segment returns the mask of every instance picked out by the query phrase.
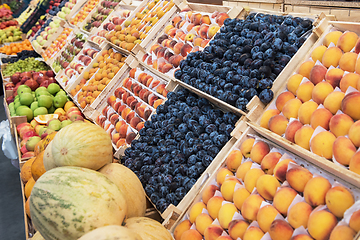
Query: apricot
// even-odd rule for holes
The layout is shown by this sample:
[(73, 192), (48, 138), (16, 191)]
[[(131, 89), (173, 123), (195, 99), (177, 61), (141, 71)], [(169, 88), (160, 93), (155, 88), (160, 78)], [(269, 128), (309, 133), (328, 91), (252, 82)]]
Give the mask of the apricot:
[(260, 239), (264, 236), (264, 232), (259, 228), (255, 226), (251, 226), (246, 230), (242, 239), (243, 240), (262, 240)]
[(272, 200), (276, 192), (278, 187), (280, 187), (280, 183), (279, 182), (274, 176), (270, 175), (263, 175), (259, 177), (256, 183), (256, 188), (258, 192), (264, 199), (268, 200)]
[(340, 68), (344, 71), (353, 72), (355, 72), (355, 67), (357, 58), (357, 54), (353, 52), (347, 52), (343, 54), (343, 55), (340, 59), (339, 64)]
[(327, 68), (322, 65), (316, 65), (311, 69), (310, 73), (309, 80), (315, 85), (324, 80), (325, 79), (326, 71), (327, 73)]
[(271, 205), (265, 205), (259, 209), (257, 216), (257, 221), (259, 225), (259, 226), (263, 232), (268, 232), (270, 228), (271, 224), (275, 219), (275, 217), (280, 213)]
[(303, 125), (300, 121), (296, 120), (295, 120), (291, 122), (290, 122), (287, 127), (285, 133), (285, 139), (286, 139), (294, 143), (294, 138), (297, 130), (299, 130)]
[(232, 239), (236, 239), (238, 238), (242, 239), (244, 235), (245, 232), (249, 226), (249, 223), (243, 220), (233, 220), (229, 223), (228, 230), (229, 234)]
[(221, 191), (223, 198), (227, 201), (233, 202), (233, 197), (234, 191), (236, 184), (241, 184), (239, 180), (235, 177), (230, 177), (225, 180), (221, 186)]
[(284, 159), (280, 161), (276, 164), (276, 165), (274, 169), (274, 175), (279, 181), (284, 182), (286, 179), (286, 175), (288, 166), (290, 162), (296, 163), (291, 159)]
[(285, 133), (287, 126), (289, 122), (287, 118), (285, 116), (281, 115), (276, 115), (272, 117), (271, 117), (269, 121), (269, 129), (273, 132), (281, 136), (281, 135)]
[(299, 192), (303, 192), (307, 182), (311, 179), (312, 179), (313, 175), (310, 171), (303, 167), (298, 166), (297, 168), (292, 168), (287, 171), (286, 176), (286, 180), (293, 189)]
[(356, 43), (358, 39), (358, 35), (354, 32), (348, 31), (346, 32), (344, 32), (339, 38), (336, 45), (338, 47), (346, 53), (347, 52), (349, 52), (354, 48)]
[(255, 221), (262, 202), (264, 200), (261, 196), (256, 194), (252, 194), (245, 200), (241, 208), (241, 213), (244, 218), (249, 221)]
[(293, 240), (313, 240), (313, 238), (306, 234), (299, 234), (297, 235), (290, 239)]
[(226, 160), (226, 165), (229, 170), (233, 172), (237, 172), (236, 171), (241, 164), (241, 162), (243, 158), (242, 154), (240, 150), (233, 150), (228, 156)]
[(308, 220), (313, 209), (308, 203), (304, 202), (299, 202), (295, 204), (289, 209), (287, 219), (290, 225), (295, 229), (301, 226), (303, 226), (306, 230), (307, 226)]
[(246, 174), (250, 169), (252, 165), (252, 161), (249, 161), (242, 163), (238, 168), (236, 172), (236, 176), (237, 178), (242, 180), (243, 182), (244, 180), (244, 178)]
[(210, 216), (214, 219), (218, 218), (218, 214), (220, 209), (222, 205), (222, 202), (226, 200), (223, 197), (219, 196), (212, 196), (214, 197), (210, 198), (207, 204), (207, 209), (209, 213)]
[(190, 221), (190, 220), (187, 219), (183, 221), (177, 225), (175, 229), (173, 235), (174, 233), (174, 236), (175, 240), (180, 240), (183, 233), (191, 228), (192, 224)]
[(244, 178), (244, 184), (247, 191), (251, 193), (256, 185), (256, 183), (259, 177), (265, 174), (264, 173), (261, 169), (255, 168), (251, 168), (246, 174)]
[(272, 222), (269, 230), (269, 234), (272, 240), (290, 240), (292, 236), (293, 232), (293, 228), (291, 227), (289, 223), (283, 220), (277, 219)]
[(252, 148), (250, 154), (250, 156), (251, 160), (255, 162), (260, 164), (265, 155), (266, 155), (270, 152), (270, 148), (268, 144), (262, 141), (258, 141), (260, 142), (255, 143)]
[(296, 94), (297, 98), (303, 102), (305, 102), (309, 101), (312, 97), (312, 91), (314, 87), (314, 84), (312, 82), (308, 81), (299, 85), (298, 90), (297, 88)]
[(343, 33), (340, 31), (334, 31), (330, 32), (324, 37), (323, 44), (324, 45), (327, 47), (332, 43), (335, 45), (337, 44), (338, 40)]
[(356, 152), (352, 157), (350, 160), (349, 166), (349, 170), (354, 172), (358, 174), (360, 174), (360, 152)]
[(295, 197), (296, 197), (297, 193), (295, 190), (289, 187), (281, 187), (276, 193), (273, 199), (273, 205), (283, 216), (287, 216), (288, 209), (292, 202)]
[(315, 63), (314, 61), (310, 60), (308, 60), (301, 64), (299, 68), (298, 73), (304, 77), (308, 78), (308, 80), (310, 76), (310, 72), (313, 67), (314, 67)]
[(198, 215), (195, 221), (196, 230), (202, 235), (204, 235), (205, 229), (212, 224), (213, 220), (207, 213), (202, 213)]
[(282, 92), (277, 98), (275, 102), (277, 109), (281, 112), (285, 104), (290, 100), (295, 98), (294, 94), (290, 93), (292, 92), (286, 91), (284, 92)]
[(213, 224), (212, 224), (206, 228), (204, 232), (204, 236), (205, 240), (215, 240), (222, 235), (223, 231), (223, 230), (220, 226)]
[(197, 217), (197, 216), (201, 214), (203, 209), (206, 209), (206, 205), (202, 202), (198, 202), (194, 204), (191, 208), (189, 214), (189, 219), (191, 223), (194, 223)]
[(360, 210), (355, 211), (353, 214), (352, 214), (350, 218), (349, 223), (350, 228), (351, 228), (357, 232), (360, 231)]
[(346, 114), (348, 115), (356, 121), (356, 120), (360, 120), (360, 112), (358, 106), (360, 106), (360, 92), (354, 92), (347, 94), (342, 101), (341, 106), (342, 111)]
[(321, 210), (312, 213), (309, 218), (308, 225), (308, 231), (313, 238), (321, 240), (329, 239), (331, 232), (336, 225), (337, 224), (337, 220), (335, 216), (331, 213), (325, 210)]
[(325, 76), (325, 80), (330, 83), (333, 87), (333, 88), (338, 87), (342, 78), (344, 74), (344, 71), (338, 68), (335, 68), (328, 70)]
[(241, 144), (240, 149), (241, 152), (245, 158), (249, 158), (250, 156), (251, 151), (254, 144), (255, 140), (254, 138), (249, 138), (247, 139)]
[(344, 212), (354, 204), (354, 198), (350, 191), (346, 188), (342, 186), (336, 186), (327, 191), (325, 198), (325, 201), (328, 208), (336, 217), (341, 218), (344, 216)]
[(337, 47), (330, 47), (324, 52), (322, 60), (322, 64), (327, 68), (331, 67), (329, 66), (337, 67), (341, 58), (343, 53), (341, 49)]
[(332, 92), (333, 92), (334, 88), (332, 86), (329, 82), (326, 82), (322, 81), (324, 82), (319, 82), (313, 89), (312, 93), (312, 97), (313, 101), (317, 103), (318, 104), (322, 104), (327, 96)]
[(333, 116), (333, 115), (330, 111), (325, 108), (319, 108), (313, 112), (310, 119), (310, 124), (313, 129), (315, 129), (319, 126), (327, 130), (329, 130), (329, 124), (330, 120)]
[(298, 118), (301, 123), (305, 125), (306, 124), (310, 124), (311, 118), (312, 113), (318, 108), (318, 104), (316, 102), (312, 101), (306, 101), (308, 102), (304, 102), (300, 107), (298, 111)]
[(337, 137), (342, 136), (344, 136), (348, 134), (349, 130), (354, 123), (354, 122), (352, 119), (352, 118), (345, 114), (338, 114), (336, 115), (335, 115), (330, 119), (329, 126), (330, 131)]
[(345, 93), (349, 86), (350, 86), (356, 89), (357, 87), (358, 82), (360, 79), (360, 75), (353, 73), (355, 71), (353, 71), (347, 74), (341, 79), (340, 83), (340, 87), (341, 91)]
[(343, 136), (339, 136), (335, 141), (333, 145), (333, 156), (336, 161), (345, 166), (348, 166), (350, 163), (350, 161), (353, 156), (356, 152), (356, 148), (351, 141), (351, 140)]
[(270, 118), (281, 113), (280, 112), (278, 109), (270, 109), (266, 111), (265, 111), (262, 116), (260, 122), (260, 126), (264, 128), (269, 129), (269, 125), (268, 125)]
[(331, 185), (329, 181), (325, 178), (320, 176), (312, 178), (308, 181), (304, 189), (304, 195), (305, 201), (309, 204), (314, 207), (325, 204), (325, 197), (328, 190), (331, 189)]
[(226, 176), (234, 176), (234, 175), (231, 171), (226, 168), (221, 168), (217, 174), (216, 179), (217, 182), (220, 186), (225, 180)]
[(323, 131), (314, 136), (311, 141), (310, 144), (311, 151), (319, 156), (323, 157), (327, 159), (331, 159), (333, 153), (332, 148), (334, 141), (335, 143), (336, 138), (332, 133), (327, 131)]
[(330, 235), (330, 236), (329, 240), (335, 240), (339, 239), (346, 240), (352, 240), (355, 238), (356, 234), (356, 232), (352, 229), (349, 227), (345, 225), (337, 225), (332, 231)]
[(336, 114), (338, 110), (342, 109), (341, 108), (341, 105), (342, 101), (345, 96), (345, 95), (343, 92), (339, 91), (335, 91), (331, 93), (325, 98), (324, 103), (325, 104), (323, 104), (325, 108), (329, 110), (332, 114)]
[(351, 125), (348, 132), (349, 138), (356, 147), (360, 147), (360, 122), (359, 120), (357, 121)]
[(215, 192), (220, 190), (218, 186), (211, 184), (207, 186), (206, 186), (203, 191), (202, 196), (202, 200), (206, 205), (209, 199), (210, 199), (214, 196)]
[(243, 185), (236, 190), (235, 191), (233, 195), (233, 201), (235, 206), (236, 206), (240, 211), (244, 202), (250, 195), (250, 194)]
[(287, 85), (287, 90), (293, 94), (295, 95), (298, 88), (303, 78), (304, 77), (300, 74), (296, 74), (292, 75), (288, 80)]
[(282, 110), (283, 115), (288, 119), (293, 118), (297, 118), (298, 116), (298, 111), (302, 103), (299, 99), (295, 98), (290, 100), (284, 105), (284, 106)]
[(279, 160), (282, 156), (279, 152), (270, 152), (264, 157), (261, 163), (261, 168), (264, 172), (264, 173), (272, 175), (275, 167)]
[(190, 229), (184, 232), (183, 233), (180, 240), (185, 240), (189, 239), (196, 240), (202, 240), (202, 236), (197, 230), (193, 229)]
[(218, 218), (220, 225), (223, 229), (228, 229), (229, 224), (232, 220), (234, 214), (238, 211), (234, 204), (232, 203), (226, 203), (221, 206), (221, 207), (218, 214)]
[(320, 61), (321, 63), (322, 59), (324, 53), (327, 49), (327, 47), (323, 45), (316, 47), (311, 54), (311, 57), (314, 62), (319, 61)]

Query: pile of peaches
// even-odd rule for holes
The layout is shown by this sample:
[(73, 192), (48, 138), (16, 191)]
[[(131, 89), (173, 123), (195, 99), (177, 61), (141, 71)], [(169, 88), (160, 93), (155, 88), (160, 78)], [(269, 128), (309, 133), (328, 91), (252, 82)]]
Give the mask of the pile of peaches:
[(160, 1), (157, 0), (153, 1), (149, 1), (146, 6), (141, 8), (134, 16), (132, 19), (128, 19), (121, 25), (111, 25), (110, 30), (113, 26), (114, 28), (105, 34), (106, 39), (113, 44), (129, 51), (133, 49), (135, 45), (141, 43), (145, 39), (152, 28), (164, 15), (167, 12), (175, 5), (172, 0), (168, 1)]
[[(291, 240), (334, 239), (352, 240), (360, 229), (359, 222), (360, 211), (356, 207), (353, 192), (345, 186), (335, 182), (332, 176), (322, 175), (316, 175), (294, 161), (291, 156), (286, 153), (282, 154), (260, 139), (248, 138), (230, 152), (226, 160), (226, 165), (220, 168), (214, 176), (213, 181), (203, 188), (201, 195), (202, 199), (191, 207), (186, 216), (174, 229), (174, 236), (175, 240), (187, 239), (198, 240), (204, 239), (231, 240), (237, 239), (250, 240), (270, 239), (275, 240)], [(343, 221), (345, 212), (350, 217)]]
[(101, 0), (89, 0), (81, 9), (70, 21), (71, 24), (75, 26), (80, 23), (82, 23), (89, 14), (95, 7), (100, 1)]
[(87, 48), (82, 49), (82, 52), (80, 52), (79, 56), (75, 57), (75, 58), (69, 65), (65, 70), (64, 72), (67, 77), (70, 78), (77, 75), (82, 73), (86, 66), (89, 66), (91, 62), (96, 56), (96, 55), (99, 51), (95, 49), (89, 47), (85, 47)]
[(102, 51), (100, 56), (98, 56), (96, 61), (93, 63), (92, 68), (88, 71), (83, 72), (83, 77), (80, 82), (75, 88), (70, 91), (70, 94), (74, 97), (76, 97), (77, 101), (83, 109), (88, 105), (93, 103), (94, 101), (110, 82), (125, 63), (124, 62), (126, 57), (117, 52), (112, 49)]
[(324, 36), (322, 45), (315, 48), (311, 54), (311, 58), (301, 64), (297, 72), (288, 79), (286, 91), (282, 92), (276, 99), (272, 107), (265, 111), (260, 121), (260, 125), (296, 144), (320, 156), (349, 168), (350, 170), (360, 174), (360, 151), (356, 152), (360, 146), (360, 73), (360, 61), (358, 57), (360, 50), (360, 39), (356, 33), (348, 31), (347, 32), (333, 31)]
[[(223, 24), (224, 20), (230, 17), (225, 13), (215, 12), (211, 15), (194, 12), (187, 8), (183, 10), (171, 20), (171, 24), (167, 25), (164, 29), (164, 34), (159, 37), (156, 44), (152, 45), (148, 53), (144, 54), (142, 61), (163, 73), (165, 73), (179, 66), (181, 60), (185, 58), (189, 52), (201, 50), (199, 48), (204, 48), (209, 42), (211, 38), (215, 35)], [(157, 59), (153, 59), (155, 55)]]
[(148, 120), (150, 116), (159, 105), (163, 103), (167, 94), (165, 81), (157, 79), (138, 68), (134, 68), (129, 71), (129, 76), (122, 81), (121, 86), (115, 89), (114, 94), (107, 98), (107, 105), (102, 110), (102, 114), (97, 117), (96, 122), (107, 131), (111, 134), (113, 143), (118, 148), (130, 143), (136, 136), (137, 132), (143, 128), (144, 122)]
[(42, 56), (46, 62), (49, 58), (50, 59), (66, 45), (68, 36), (69, 36), (72, 31), (72, 29), (70, 28), (64, 28), (64, 29), (59, 36), (45, 51), (42, 55)]

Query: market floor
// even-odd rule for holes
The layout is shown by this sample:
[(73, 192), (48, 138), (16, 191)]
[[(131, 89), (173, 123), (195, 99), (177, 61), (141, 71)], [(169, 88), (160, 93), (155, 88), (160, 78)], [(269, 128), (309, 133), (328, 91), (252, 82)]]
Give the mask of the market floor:
[[(10, 160), (4, 156), (2, 150), (0, 150), (0, 235), (0, 239), (17, 240), (21, 240), (26, 239), (25, 235), (24, 218), (23, 205), (22, 201), (21, 188), (19, 176), (19, 170), (12, 165)], [(6, 118), (5, 112), (3, 104), (3, 96), (0, 96), (0, 122), (7, 119)], [(0, 144), (2, 144), (2, 140), (0, 140)]]

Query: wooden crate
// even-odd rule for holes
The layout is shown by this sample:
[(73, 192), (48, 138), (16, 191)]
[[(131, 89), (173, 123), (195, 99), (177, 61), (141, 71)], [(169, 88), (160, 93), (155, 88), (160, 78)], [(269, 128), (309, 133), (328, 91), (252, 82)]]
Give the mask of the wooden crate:
[(270, 10), (274, 11), (283, 12), (284, 7), (283, 0), (272, 0), (268, 1), (262, 0), (249, 1), (239, 0), (234, 0), (230, 1), (223, 1), (223, 5), (226, 6), (237, 6), (245, 8), (257, 8), (266, 10)]
[(226, 159), (232, 150), (236, 149), (240, 149), (242, 143), (249, 138), (260, 138), (260, 140), (265, 142), (272, 148), (276, 148), (283, 154), (285, 153), (299, 165), (304, 167), (314, 174), (320, 175), (328, 179), (332, 183), (336, 181), (343, 185), (352, 190), (355, 200), (356, 201), (360, 200), (360, 182), (349, 179), (346, 173), (335, 172), (325, 166), (319, 165), (307, 157), (298, 155), (296, 152), (290, 151), (286, 148), (276, 142), (272, 142), (272, 139), (264, 138), (262, 134), (258, 132), (257, 128), (255, 128), (251, 125), (247, 127), (243, 125), (246, 128), (239, 129), (241, 137), (237, 140), (229, 150), (229, 151), (224, 154), (216, 169), (212, 173), (206, 182), (203, 186), (197, 193), (188, 207), (175, 222), (171, 219), (165, 219), (163, 225), (173, 234), (176, 227), (186, 216), (193, 205), (198, 202), (202, 200), (202, 194), (204, 190), (208, 185), (212, 184), (215, 179), (218, 172), (221, 168), (226, 166)]

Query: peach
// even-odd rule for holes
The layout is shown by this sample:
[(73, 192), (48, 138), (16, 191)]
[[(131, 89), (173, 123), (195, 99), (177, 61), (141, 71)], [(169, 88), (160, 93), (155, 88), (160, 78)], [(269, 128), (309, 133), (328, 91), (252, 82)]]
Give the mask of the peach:
[(354, 204), (354, 198), (351, 192), (346, 188), (342, 186), (336, 186), (327, 191), (325, 198), (326, 205), (331, 212), (332, 213), (337, 217), (339, 218), (343, 218), (344, 214), (344, 212)]
[(308, 81), (309, 82), (305, 82), (301, 84), (300, 84), (296, 92), (296, 94), (297, 98), (301, 100), (303, 102), (309, 101), (311, 99), (312, 95), (312, 91), (314, 87), (314, 84), (312, 82)]
[(343, 53), (341, 49), (337, 47), (330, 47), (324, 52), (322, 60), (322, 64), (327, 68), (331, 67), (329, 66), (337, 67), (339, 62), (341, 58)]
[(349, 130), (353, 124), (354, 122), (348, 115), (344, 114), (339, 114), (335, 115), (330, 119), (329, 126), (330, 131), (337, 137), (342, 136), (344, 136), (348, 134)]
[(131, 144), (132, 141), (136, 138), (136, 134), (133, 132), (129, 132), (131, 133), (127, 134), (126, 138), (126, 142), (127, 144)]
[(206, 39), (202, 40), (202, 41), (200, 45), (200, 47), (205, 48), (208, 44), (210, 40), (209, 39)]
[(202, 213), (198, 215), (195, 221), (196, 229), (201, 235), (204, 235), (205, 229), (212, 224), (213, 220), (207, 213)]
[(141, 122), (137, 124), (136, 129), (138, 131), (140, 131), (144, 126), (144, 122)]
[(250, 169), (252, 165), (252, 161), (249, 161), (242, 163), (238, 168), (236, 172), (236, 176), (237, 178), (242, 180), (243, 182), (244, 180), (244, 178), (246, 174)]
[(228, 230), (229, 234), (232, 239), (236, 239), (238, 238), (242, 239), (245, 232), (249, 226), (249, 223), (243, 220), (233, 220), (229, 223)]
[(182, 42), (179, 42), (175, 44), (174, 49), (173, 49), (175, 54), (180, 54), (181, 52), (181, 50), (184, 45)]
[(295, 95), (298, 88), (303, 78), (304, 77), (300, 74), (296, 74), (292, 75), (288, 80), (287, 85), (287, 90), (289, 91)]
[(241, 213), (244, 218), (245, 219), (249, 221), (255, 221), (262, 202), (264, 200), (261, 196), (256, 194), (252, 194), (247, 198), (246, 199), (243, 204), (241, 209)]
[(312, 208), (308, 203), (304, 202), (299, 202), (295, 204), (289, 209), (287, 219), (290, 225), (295, 229), (301, 227), (299, 226), (303, 226), (306, 230), (307, 226), (308, 220), (313, 209)]
[(279, 160), (282, 156), (279, 152), (271, 152), (264, 156), (264, 157), (261, 163), (261, 169), (265, 172), (263, 173), (268, 174), (272, 175), (275, 167)]
[(271, 117), (275, 116), (276, 115), (280, 114), (280, 111), (277, 109), (270, 109), (266, 111), (265, 111), (262, 116), (260, 122), (260, 126), (264, 128), (269, 129), (268, 123)]
[(314, 61), (310, 60), (308, 60), (301, 64), (298, 70), (298, 73), (304, 77), (308, 78), (308, 80), (310, 76), (310, 72), (313, 67), (314, 67), (315, 63)]
[(220, 28), (219, 26), (214, 25), (212, 26), (208, 29), (208, 31), (207, 35), (209, 39), (212, 39), (218, 31)]
[(349, 223), (350, 228), (351, 228), (357, 232), (360, 231), (360, 210), (355, 211), (353, 214), (352, 214), (350, 218)]
[(113, 134), (112, 139), (112, 141), (115, 145), (117, 142), (120, 138), (119, 133), (114, 133), (116, 134)]
[(255, 139), (253, 138), (249, 138), (247, 139), (242, 143), (240, 147), (240, 152), (241, 150), (242, 154), (245, 158), (249, 158), (250, 156), (251, 150), (254, 144)]
[(204, 40), (200, 37), (196, 37), (193, 41), (194, 46), (201, 46), (201, 42)]
[(310, 171), (303, 167), (298, 166), (297, 168), (292, 168), (287, 171), (286, 176), (286, 180), (292, 188), (299, 192), (303, 192), (307, 182), (311, 179), (312, 179), (313, 175)]
[(264, 173), (261, 169), (255, 168), (251, 168), (246, 174), (244, 178), (244, 182), (246, 190), (251, 193), (256, 185), (256, 183), (259, 177), (265, 174)]
[(306, 234), (299, 234), (297, 235), (290, 239), (293, 240), (313, 240), (313, 238)]
[(215, 240), (234, 240), (229, 236), (224, 235), (219, 237)]
[(360, 52), (360, 39), (358, 39), (355, 45), (354, 53), (355, 52), (357, 54), (359, 54)]
[(189, 239), (196, 240), (202, 240), (202, 236), (197, 230), (193, 229), (190, 229), (184, 232), (183, 233), (181, 237), (181, 240), (185, 240)]
[(344, 72), (344, 71), (338, 68), (335, 68), (328, 70), (325, 76), (325, 80), (330, 83), (333, 87), (333, 88), (338, 87), (343, 76)]
[(306, 124), (310, 124), (311, 118), (312, 115), (314, 111), (318, 108), (318, 104), (316, 102), (312, 101), (306, 101), (308, 102), (304, 102), (300, 107), (298, 111), (298, 118), (301, 123), (305, 125)]
[(280, 187), (280, 183), (279, 182), (274, 176), (270, 175), (263, 175), (259, 177), (256, 183), (256, 188), (258, 192), (264, 199), (268, 200), (272, 200), (276, 192), (278, 187)]
[(255, 162), (260, 164), (265, 155), (266, 155), (270, 152), (270, 148), (268, 144), (262, 141), (258, 141), (260, 142), (255, 143), (252, 148), (250, 154), (250, 156), (251, 160)]
[(226, 176), (234, 176), (234, 175), (231, 171), (224, 167), (225, 168), (221, 168), (218, 172), (216, 176), (216, 180), (219, 185), (221, 185), (225, 180)]
[(259, 209), (257, 216), (257, 221), (259, 225), (259, 226), (263, 232), (268, 232), (270, 228), (271, 224), (275, 219), (275, 218), (279, 212), (271, 205), (265, 205)]
[(326, 71), (327, 73), (327, 68), (322, 65), (316, 65), (311, 69), (309, 79), (312, 83), (316, 85), (317, 84), (325, 79)]
[(218, 186), (211, 184), (207, 186), (206, 186), (203, 191), (202, 195), (202, 199), (205, 204), (207, 204), (207, 203), (214, 195), (217, 190), (219, 191), (220, 190)]
[(329, 32), (325, 37), (323, 41), (323, 46), (324, 44), (327, 48), (332, 42), (335, 46), (337, 44), (338, 40), (343, 33), (340, 31), (331, 31), (333, 32)]
[(226, 200), (223, 197), (219, 196), (214, 196), (208, 200), (207, 206), (207, 210), (208, 210), (210, 216), (214, 219), (218, 218), (218, 214), (220, 209), (222, 205), (222, 202)]
[(357, 89), (357, 85), (359, 80), (360, 80), (360, 75), (356, 74), (357, 73), (350, 72), (343, 77), (340, 82), (340, 87), (341, 91), (345, 93), (349, 86), (353, 87), (353, 88)]
[(289, 187), (281, 187), (276, 193), (273, 200), (273, 205), (283, 216), (287, 216), (288, 209), (296, 195), (297, 195), (297, 192), (293, 189)]
[(242, 239), (243, 240), (261, 240), (264, 235), (264, 232), (259, 228), (255, 226), (251, 226), (246, 230)]
[(309, 218), (308, 225), (308, 231), (313, 238), (318, 239), (329, 239), (331, 232), (336, 225), (337, 224), (337, 220), (335, 216), (331, 213), (325, 210), (321, 210), (312, 213)]
[(206, 228), (204, 232), (204, 239), (207, 240), (215, 240), (222, 235), (223, 231), (223, 230), (220, 226), (213, 224), (212, 224)]
[(197, 216), (201, 214), (203, 209), (206, 209), (206, 205), (202, 202), (198, 202), (194, 204), (191, 208), (189, 212), (189, 219), (191, 223), (194, 223), (197, 217)]
[(273, 132), (281, 136), (281, 135), (285, 133), (288, 123), (289, 123), (287, 118), (282, 115), (276, 115), (272, 117), (271, 117), (269, 121), (269, 129)]
[(283, 115), (288, 119), (293, 118), (297, 118), (298, 116), (298, 111), (302, 104), (302, 103), (299, 99), (295, 98), (290, 100), (284, 105), (284, 106), (282, 110)]
[(333, 116), (333, 115), (330, 111), (325, 108), (319, 108), (313, 112), (311, 116), (310, 123), (310, 124), (313, 129), (316, 129), (316, 127), (320, 126), (325, 129), (328, 130), (329, 128), (329, 124), (330, 120)]
[(357, 122), (353, 123), (348, 132), (349, 138), (356, 147), (360, 147), (360, 134), (359, 136), (360, 128), (360, 121), (355, 121)]
[(331, 93), (325, 98), (324, 103), (325, 104), (323, 104), (325, 108), (329, 110), (332, 114), (336, 114), (337, 111), (341, 109), (341, 105), (342, 101), (345, 96), (345, 95), (343, 92), (339, 91), (335, 91)]
[(352, 240), (355, 238), (356, 234), (356, 232), (352, 229), (349, 227), (345, 225), (337, 225), (332, 231), (330, 235), (330, 236), (329, 240), (335, 240), (339, 239), (346, 240)]
[(321, 81), (323, 82), (319, 82), (313, 89), (312, 94), (312, 100), (318, 104), (322, 104), (327, 96), (332, 92), (333, 92), (334, 89), (330, 83), (325, 81)]
[(332, 157), (333, 152), (332, 148), (334, 141), (335, 143), (336, 138), (332, 133), (327, 131), (324, 131), (317, 134), (317, 135), (313, 137), (310, 143), (311, 151), (316, 154), (327, 159), (331, 159)]
[(333, 157), (334, 157), (336, 161), (345, 166), (348, 166), (350, 163), (351, 158), (353, 157), (356, 152), (356, 148), (351, 141), (351, 140), (343, 136), (339, 136), (335, 141), (333, 145)]
[(360, 92), (353, 92), (351, 93), (346, 95), (343, 100), (341, 104), (341, 108), (344, 113), (348, 115), (356, 121), (360, 119), (360, 112), (358, 107), (360, 104)]
[(229, 170), (233, 172), (237, 172), (236, 171), (241, 164), (241, 162), (243, 158), (242, 154), (240, 150), (233, 150), (228, 156), (226, 159), (226, 165)]
[(277, 219), (278, 220), (274, 220), (271, 225), (269, 230), (269, 234), (272, 240), (290, 240), (292, 236), (293, 232), (293, 228), (291, 227), (289, 223), (283, 220)]
[(358, 55), (356, 53), (352, 52), (347, 52), (343, 54), (343, 55), (340, 59), (339, 64), (340, 68), (344, 71), (353, 72), (355, 72), (355, 68), (357, 57)]
[(348, 31), (346, 32), (344, 32), (339, 38), (336, 45), (338, 47), (346, 53), (347, 52), (349, 52), (354, 48), (356, 43), (358, 39), (358, 35), (354, 32)]
[(291, 159), (285, 159), (283, 160), (278, 162), (275, 167), (274, 170), (274, 175), (279, 181), (284, 182), (286, 179), (286, 174), (288, 166), (289, 163), (291, 162), (295, 163), (296, 162)]
[(233, 202), (233, 197), (234, 191), (236, 184), (241, 184), (239, 180), (235, 177), (230, 177), (226, 179), (221, 186), (221, 192), (223, 197), (226, 201)]
[(312, 53), (311, 52), (311, 57), (314, 62), (319, 61), (320, 61), (321, 63), (322, 59), (324, 53), (327, 49), (327, 47), (323, 45), (321, 45), (314, 49)]
[(181, 55), (175, 55), (171, 57), (170, 56), (169, 63), (171, 63), (175, 68), (179, 66), (181, 61), (183, 58)]
[(190, 221), (190, 220), (187, 219), (183, 221), (177, 225), (175, 229), (173, 235), (174, 233), (174, 236), (175, 240), (180, 240), (183, 233), (191, 228), (192, 224)]
[(208, 25), (201, 25), (199, 31), (199, 36), (205, 39), (207, 38), (207, 34), (209, 27)]
[(221, 207), (218, 214), (218, 218), (220, 225), (223, 229), (228, 229), (229, 223), (231, 222), (234, 215), (238, 210), (237, 209), (233, 203), (226, 203), (221, 206)]
[(237, 208), (237, 209), (241, 210), (241, 208), (244, 202), (250, 195), (250, 194), (243, 185), (236, 190), (235, 191), (233, 195), (233, 200), (234, 204)]
[(126, 123), (122, 125), (121, 125), (119, 129), (119, 132), (120, 138), (125, 138), (127, 133), (128, 128), (128, 124), (127, 126)]
[(320, 176), (316, 177), (314, 177), (308, 181), (304, 189), (304, 198), (307, 203), (314, 207), (325, 204), (325, 197), (328, 190), (331, 189), (331, 185), (329, 181), (325, 178)]

